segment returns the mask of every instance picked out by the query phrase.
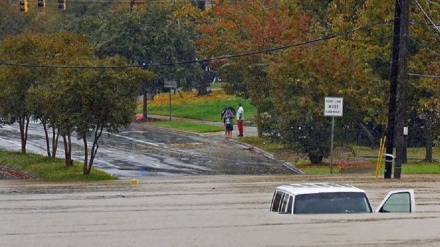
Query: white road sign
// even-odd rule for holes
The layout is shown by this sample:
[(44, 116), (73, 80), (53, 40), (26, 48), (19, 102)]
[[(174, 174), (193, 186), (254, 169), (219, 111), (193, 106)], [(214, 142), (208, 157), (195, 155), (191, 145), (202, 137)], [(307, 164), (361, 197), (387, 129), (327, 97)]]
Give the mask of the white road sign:
[(325, 97), (325, 103), (324, 116), (337, 116), (342, 117), (343, 115), (343, 98), (339, 97)]
[(173, 80), (166, 80), (164, 84), (164, 88), (176, 88), (177, 86), (177, 81)]

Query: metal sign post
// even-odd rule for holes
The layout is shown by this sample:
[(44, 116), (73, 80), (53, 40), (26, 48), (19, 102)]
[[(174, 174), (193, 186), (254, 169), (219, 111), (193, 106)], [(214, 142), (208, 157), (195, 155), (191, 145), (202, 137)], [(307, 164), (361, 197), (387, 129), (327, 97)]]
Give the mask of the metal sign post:
[(325, 97), (324, 117), (325, 116), (331, 116), (332, 118), (331, 139), (331, 149), (330, 170), (330, 174), (333, 174), (333, 150), (334, 130), (335, 121), (334, 118), (335, 116), (340, 117), (344, 116), (343, 115), (343, 98), (335, 97)]
[(172, 96), (171, 94), (172, 88), (170, 88), (169, 93), (169, 121), (173, 120), (172, 119), (172, 113), (171, 115), (172, 110), (172, 106), (171, 102)]
[(173, 120), (172, 119), (172, 113), (171, 115), (172, 110), (171, 97), (172, 99), (171, 94), (172, 89), (177, 87), (177, 81), (173, 80), (166, 80), (164, 84), (164, 88), (169, 88), (169, 121)]
[(332, 116), (332, 120), (331, 137), (331, 149), (330, 166), (330, 174), (333, 174), (333, 150), (334, 142), (333, 144), (334, 140), (334, 127), (335, 123), (334, 116)]

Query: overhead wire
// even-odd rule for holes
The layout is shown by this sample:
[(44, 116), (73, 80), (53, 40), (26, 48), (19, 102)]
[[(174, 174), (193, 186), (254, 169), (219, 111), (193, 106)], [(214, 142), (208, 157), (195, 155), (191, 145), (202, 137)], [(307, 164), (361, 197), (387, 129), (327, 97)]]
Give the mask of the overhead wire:
[(424, 74), (410, 73), (406, 73), (410, 76), (420, 77), (435, 78), (440, 78), (440, 75), (428, 75)]
[[(425, 22), (427, 26), (432, 26), (436, 32), (440, 37), (440, 26), (436, 25), (435, 23), (421, 5), (418, 0), (414, 0), (414, 1), (423, 14), (425, 18), (429, 23)], [(409, 40), (410, 39), (414, 42), (421, 46), (428, 51), (433, 53), (437, 55), (440, 55), (438, 52), (430, 48), (418, 41), (414, 39), (408, 35)], [(417, 77), (436, 78), (440, 78), (440, 76), (438, 75), (430, 75), (415, 73), (406, 73), (410, 76)], [(437, 6), (440, 6), (440, 5), (429, 0), (426, 1)], [(439, 44), (439, 39), (435, 38), (436, 43)]]
[(423, 8), (419, 2), (418, 0), (414, 0), (418, 7), (422, 12), (425, 17), (430, 23), (439, 34), (440, 34), (440, 27), (434, 23), (434, 22)]
[(427, 0), (427, 2), (434, 5), (438, 7), (440, 7), (440, 4), (432, 1), (431, 0)]
[(13, 66), (17, 67), (40, 68), (48, 68), (71, 69), (104, 69), (127, 68), (134, 68), (157, 67), (172, 66), (188, 64), (199, 63), (204, 63), (208, 62), (221, 60), (226, 59), (237, 58), (261, 54), (274, 52), (284, 50), (295, 47), (306, 45), (331, 39), (342, 36), (359, 31), (364, 30), (370, 29), (376, 26), (389, 23), (394, 20), (385, 20), (383, 21), (377, 22), (369, 25), (326, 36), (293, 44), (277, 47), (261, 50), (250, 52), (243, 53), (232, 55), (227, 55), (215, 57), (207, 59), (193, 60), (177, 62), (151, 63), (142, 65), (105, 66), (84, 66), (62, 65), (52, 65), (30, 64), (9, 63), (0, 61), (0, 66)]
[[(423, 8), (417, 0), (414, 0), (416, 3), (418, 7), (421, 11), (425, 17), (429, 22), (428, 24), (425, 20), (425, 24), (428, 26), (431, 26), (438, 32), (440, 31), (436, 24), (434, 23), (432, 19)], [(434, 38), (434, 39), (438, 45), (440, 45), (439, 42), (438, 38)], [(438, 35), (439, 37), (440, 39), (440, 35)], [(438, 34), (440, 33), (436, 33)]]
[(428, 51), (429, 51), (437, 55), (440, 55), (440, 53), (434, 50), (423, 44), (417, 40), (413, 38), (410, 36), (407, 37), (412, 40), (415, 43), (419, 45)]

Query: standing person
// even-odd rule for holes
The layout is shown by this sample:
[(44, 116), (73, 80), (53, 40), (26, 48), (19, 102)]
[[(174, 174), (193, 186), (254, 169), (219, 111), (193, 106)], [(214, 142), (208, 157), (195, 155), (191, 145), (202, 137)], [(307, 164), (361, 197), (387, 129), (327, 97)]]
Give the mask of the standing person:
[(225, 132), (225, 136), (226, 138), (228, 137), (227, 133), (226, 124), (226, 119), (225, 114), (228, 109), (231, 111), (233, 116), (235, 116), (235, 110), (234, 108), (230, 106), (227, 106), (223, 108), (221, 112), (221, 119), (223, 120)]
[(241, 103), (238, 104), (237, 117), (237, 122), (238, 130), (239, 132), (238, 137), (243, 137), (243, 130), (244, 114), (244, 110), (241, 104)]
[(225, 133), (225, 137), (227, 138), (227, 133), (226, 126), (225, 115), (226, 111), (228, 108), (229, 107), (224, 107), (221, 112), (221, 119), (223, 120)]
[(226, 138), (230, 139), (231, 137), (232, 139), (233, 124), (234, 114), (231, 108), (227, 108), (224, 114), (223, 113), (224, 124), (225, 122)]

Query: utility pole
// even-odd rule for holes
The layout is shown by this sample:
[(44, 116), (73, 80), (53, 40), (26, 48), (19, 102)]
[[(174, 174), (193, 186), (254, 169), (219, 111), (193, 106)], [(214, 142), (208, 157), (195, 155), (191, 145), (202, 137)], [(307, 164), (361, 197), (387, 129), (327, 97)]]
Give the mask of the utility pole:
[(396, 156), (394, 170), (394, 178), (400, 179), (401, 175), (401, 166), (407, 162), (407, 157), (406, 155), (407, 151), (406, 144), (408, 125), (407, 107), (406, 103), (408, 82), (408, 75), (407, 71), (408, 65), (408, 47), (409, 41), (408, 30), (409, 8), (409, 0), (400, 0), (401, 9), (400, 20), (400, 34), (399, 57), (398, 82), (397, 95), (397, 105), (396, 134), (395, 142), (396, 144)]
[[(395, 0), (394, 33), (392, 52), (392, 57), (390, 79), (390, 92), (388, 110), (388, 126), (386, 134), (387, 138), (386, 149), (387, 154), (393, 154), (394, 149), (395, 133), (398, 137), (397, 142), (399, 149), (396, 153), (397, 159), (399, 161), (398, 174), (395, 178), (400, 178), (400, 174), (403, 152), (403, 126), (406, 125), (406, 97), (407, 67), (407, 50), (408, 26), (409, 4), (409, 0)], [(386, 156), (384, 178), (387, 179), (391, 178), (392, 170), (392, 164), (393, 160), (392, 156)], [(398, 123), (397, 134), (396, 131), (397, 99), (399, 80), (402, 84), (402, 79), (404, 84), (399, 86), (399, 116)], [(403, 59), (404, 66), (400, 65)]]
[[(387, 139), (386, 148), (386, 154), (393, 155), (394, 145), (395, 124), (396, 114), (396, 109), (398, 77), (398, 71), (400, 35), (400, 21), (401, 9), (400, 0), (395, 0), (394, 30), (394, 34), (392, 50), (392, 59), (391, 64), (389, 101), (388, 110), (388, 124), (386, 134)], [(391, 179), (393, 157), (389, 156), (386, 156), (385, 160), (385, 164), (384, 179)]]

